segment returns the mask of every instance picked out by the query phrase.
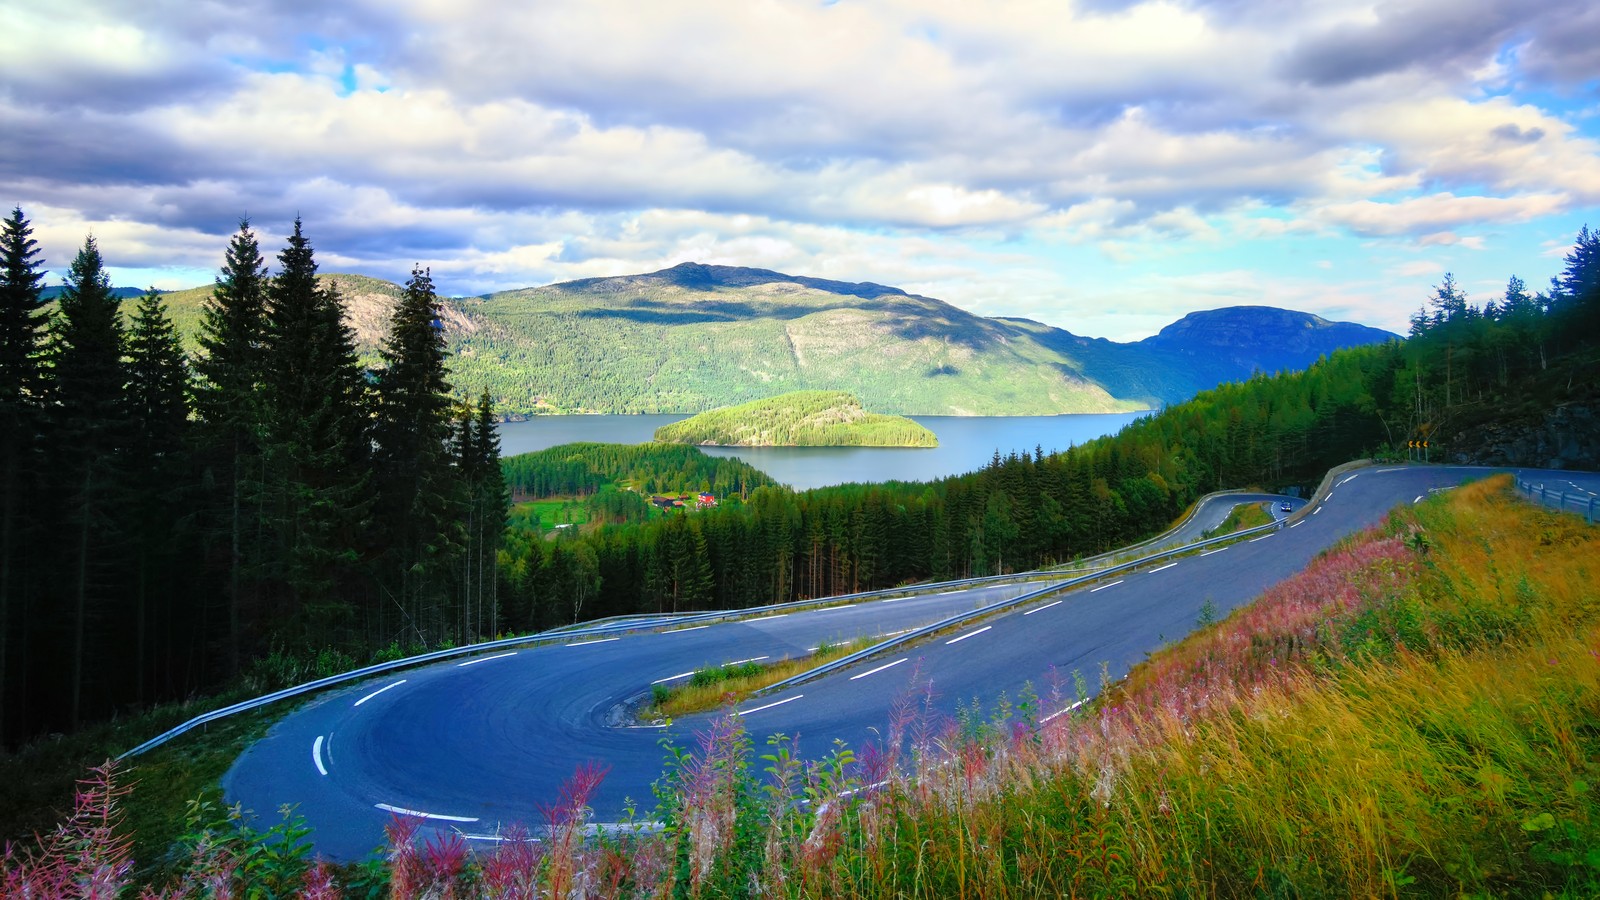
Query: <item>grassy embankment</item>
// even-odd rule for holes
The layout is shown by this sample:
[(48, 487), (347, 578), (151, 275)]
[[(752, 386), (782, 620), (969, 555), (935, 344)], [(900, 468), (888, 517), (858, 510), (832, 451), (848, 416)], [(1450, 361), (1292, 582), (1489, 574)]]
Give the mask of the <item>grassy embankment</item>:
[(853, 395), (839, 391), (797, 391), (707, 412), (661, 427), (654, 434), (658, 442), (732, 446), (823, 446), (936, 447), (938, 442), (934, 433), (907, 417), (867, 413)]
[(1217, 537), (1250, 528), (1271, 523), (1273, 519), (1267, 508), (1270, 504), (1251, 503), (1234, 506), (1218, 526), (1205, 532), (1204, 537)]
[(672, 754), (658, 812), (669, 828), (662, 834), (584, 842), (575, 837), (595, 773), (585, 769), (550, 817), (553, 833), (536, 851), (508, 843), (469, 866), (402, 847), (395, 855), (397, 897), (445, 891), (488, 896), (519, 873), (561, 896), (1016, 897), (1061, 896), (1596, 896), (1600, 886), (1600, 529), (1516, 500), (1500, 477), (1396, 511), (1383, 526), (1349, 540), (1237, 613), (1158, 654), (1073, 716), (1047, 717), (1082, 692), (1081, 683), (1016, 699), (988, 719), (969, 710), (951, 722), (929, 712), (933, 686), (915, 677), (886, 725), (885, 741), (802, 765), (792, 741), (776, 739), (758, 760), (736, 719), (721, 722), (692, 749)]
[(678, 685), (657, 684), (652, 686), (652, 704), (640, 712), (640, 719), (653, 720), (676, 717), (738, 704), (756, 691), (870, 646), (880, 638), (861, 637), (845, 643), (823, 643), (808, 655), (801, 657), (785, 657), (776, 661), (751, 661), (733, 665), (714, 665), (695, 671), (686, 682)]

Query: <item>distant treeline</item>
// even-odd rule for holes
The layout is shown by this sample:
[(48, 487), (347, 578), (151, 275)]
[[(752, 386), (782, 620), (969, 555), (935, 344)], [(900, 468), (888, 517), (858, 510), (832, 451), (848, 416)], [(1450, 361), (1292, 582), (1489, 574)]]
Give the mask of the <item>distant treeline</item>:
[(709, 491), (721, 496), (744, 495), (757, 487), (774, 484), (771, 478), (739, 459), (710, 456), (694, 447), (670, 444), (627, 445), (594, 443), (573, 443), (502, 459), (505, 482), (516, 500), (595, 495), (605, 484), (622, 483), (643, 494), (688, 490)]
[(1511, 278), (1504, 295), (1474, 306), (1448, 275), (1414, 319), (1410, 340), (1341, 351), (1302, 372), (1227, 384), (1063, 454), (997, 454), (982, 471), (927, 484), (851, 485), (797, 493), (767, 486), (717, 509), (604, 528), (569, 540), (546, 542), (525, 534), (508, 534), (504, 570), (509, 622), (518, 629), (622, 613), (739, 607), (890, 586), (900, 583), (1022, 570), (1116, 547), (1160, 529), (1203, 493), (1234, 486), (1312, 484), (1331, 466), (1371, 452), (1403, 458), (1409, 442), (1427, 440), (1434, 460), (1449, 452), (1449, 437), (1465, 425), (1531, 406), (1547, 410), (1573, 396), (1592, 396), (1600, 339), (1600, 235), (1585, 228), (1549, 291), (1529, 295), (1521, 279)]
[(937, 447), (935, 434), (909, 418), (865, 412), (856, 397), (844, 391), (795, 391), (734, 406), (709, 411), (657, 428), (656, 441), (698, 444), (761, 446), (820, 446)]
[(29, 222), (17, 208), (0, 228), (0, 743), (71, 728), (126, 707), (190, 697), (272, 657), (288, 678), (313, 670), (345, 668), (388, 646), (426, 646), (493, 635), (501, 618), (495, 563), (507, 515), (494, 414), (486, 395), (472, 408), (454, 399), (448, 383), (434, 287), (426, 271), (415, 270), (397, 307), (376, 368), (360, 367), (336, 292), (319, 286), (313, 252), (298, 220), (271, 276), (252, 231), (243, 224), (227, 248), (226, 265), (204, 310), (194, 357), (184, 355), (161, 296), (152, 290), (127, 315), (90, 237), (76, 255), (51, 310), (43, 289), (43, 267)]

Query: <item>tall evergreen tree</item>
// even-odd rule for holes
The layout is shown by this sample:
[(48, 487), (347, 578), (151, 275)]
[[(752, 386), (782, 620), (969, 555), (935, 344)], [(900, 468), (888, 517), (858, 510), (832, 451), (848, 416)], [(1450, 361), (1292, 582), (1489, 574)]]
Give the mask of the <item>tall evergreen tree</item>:
[[(186, 529), (181, 526), (189, 500), (181, 486), (191, 483), (189, 463), (189, 375), (177, 332), (158, 293), (152, 288), (139, 302), (127, 336), (127, 398), (131, 423), (127, 451), (130, 503), (125, 515), (135, 528), (134, 602), (132, 610), (134, 697), (142, 705), (149, 697), (147, 681), (153, 666), (152, 628), (169, 634), (182, 592), (176, 570)], [(175, 667), (169, 657), (158, 668), (168, 673)], [(161, 649), (170, 653), (169, 643), (163, 639)]]
[(250, 485), (259, 482), (262, 411), (259, 394), (266, 380), (265, 336), (267, 268), (248, 220), (242, 220), (226, 251), (225, 262), (210, 299), (203, 306), (197, 341), (201, 351), (195, 362), (195, 402), (202, 428), (203, 454), (218, 501), (208, 505), (228, 544), (227, 639), (227, 670), (232, 675), (240, 669), (245, 610), (253, 605), (246, 599), (246, 549), (255, 543), (248, 539), (252, 519), (245, 501)]
[(279, 256), (279, 271), (266, 290), (264, 456), (266, 478), (262, 490), (285, 606), (277, 617), (278, 625), (294, 624), (304, 640), (314, 644), (349, 639), (358, 585), (353, 576), (365, 548), (363, 533), (367, 518), (368, 444), (365, 382), (336, 290), (319, 285), (313, 250), (297, 218), (287, 246)]
[(11, 693), (20, 693), (27, 680), (19, 676), (22, 666), (13, 666), (14, 608), (20, 605), (23, 594), (22, 564), (29, 556), (29, 518), (23, 515), (31, 495), (34, 454), (37, 445), (43, 384), (41, 356), (46, 317), (42, 312), (43, 265), (30, 224), (19, 207), (0, 226), (0, 747), (5, 744)]
[(73, 533), (64, 543), (67, 571), (71, 672), (69, 712), (71, 725), (76, 729), (84, 710), (90, 632), (112, 601), (112, 574), (117, 570), (117, 505), (123, 484), (119, 456), (127, 437), (127, 406), (125, 402), (124, 331), (117, 297), (113, 294), (97, 245), (91, 236), (71, 263), (59, 301), (59, 313), (54, 322), (52, 365), (54, 379), (51, 463), (55, 471), (54, 486), (64, 503)]
[[(415, 267), (395, 312), (382, 352), (385, 367), (377, 374), (373, 428), (377, 528), (382, 536), (387, 559), (384, 576), (414, 620), (422, 620), (424, 607), (445, 607), (444, 591), (453, 576), (453, 558), (460, 550), (459, 524), (464, 498), (463, 476), (449, 455), (452, 434), (451, 403), (445, 365), (445, 342), (439, 326), (439, 308), (430, 273)], [(462, 624), (461, 640), (471, 640), (470, 597), (463, 597), (463, 616), (451, 618)]]

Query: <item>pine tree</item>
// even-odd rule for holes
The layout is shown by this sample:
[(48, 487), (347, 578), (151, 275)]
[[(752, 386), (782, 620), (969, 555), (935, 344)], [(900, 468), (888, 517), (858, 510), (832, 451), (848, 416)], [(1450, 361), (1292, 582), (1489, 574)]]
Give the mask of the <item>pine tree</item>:
[(32, 236), (31, 226), (19, 207), (0, 226), (0, 746), (4, 745), (10, 709), (9, 693), (20, 692), (26, 680), (13, 672), (13, 607), (21, 604), (23, 596), (22, 564), (29, 556), (32, 517), (22, 514), (30, 505), (43, 390), (41, 353), (46, 319), (42, 310), (43, 264)]
[(279, 274), (267, 285), (263, 441), (265, 477), (261, 497), (274, 543), (275, 567), (286, 601), (278, 625), (295, 625), (312, 644), (349, 638), (354, 608), (351, 598), (360, 590), (353, 577), (363, 552), (368, 503), (366, 493), (369, 465), (365, 381), (355, 355), (353, 333), (345, 324), (337, 291), (319, 286), (313, 250), (297, 218), (288, 245), (279, 256)]
[[(412, 610), (413, 620), (422, 620), (424, 607), (444, 605), (443, 589), (461, 544), (458, 529), (464, 499), (463, 474), (450, 459), (451, 405), (445, 367), (445, 343), (439, 327), (439, 308), (430, 273), (414, 268), (395, 312), (383, 350), (384, 368), (377, 374), (373, 430), (377, 523), (384, 536), (386, 580), (392, 582), (402, 606)], [(476, 629), (470, 615), (470, 597), (464, 597), (461, 640), (469, 640)]]
[[(131, 422), (126, 469), (130, 479), (130, 501), (126, 515), (135, 528), (134, 607), (132, 611), (134, 643), (135, 697), (142, 704), (147, 698), (147, 678), (152, 666), (150, 627), (171, 629), (175, 603), (182, 593), (175, 578), (183, 533), (181, 525), (189, 499), (178, 486), (189, 483), (189, 375), (177, 332), (158, 293), (152, 288), (139, 302), (127, 338), (127, 397)], [(172, 669), (170, 657), (161, 668)]]
[(106, 581), (118, 569), (116, 509), (123, 483), (120, 455), (127, 437), (127, 406), (125, 402), (124, 334), (118, 299), (113, 293), (95, 240), (89, 237), (69, 268), (53, 329), (52, 366), (54, 381), (51, 463), (55, 473), (54, 486), (64, 503), (73, 534), (63, 545), (68, 564), (71, 678), (70, 685), (70, 724), (76, 729), (83, 713), (91, 618), (103, 615), (110, 601)]
[(218, 497), (207, 506), (219, 529), (226, 534), (229, 548), (227, 608), (227, 673), (236, 674), (240, 668), (245, 610), (253, 605), (245, 598), (246, 552), (251, 523), (246, 504), (246, 494), (259, 494), (262, 413), (260, 392), (266, 379), (265, 336), (265, 292), (267, 270), (248, 220), (242, 220), (226, 251), (225, 262), (210, 299), (204, 303), (197, 341), (201, 351), (195, 362), (195, 403), (202, 431), (202, 454)]

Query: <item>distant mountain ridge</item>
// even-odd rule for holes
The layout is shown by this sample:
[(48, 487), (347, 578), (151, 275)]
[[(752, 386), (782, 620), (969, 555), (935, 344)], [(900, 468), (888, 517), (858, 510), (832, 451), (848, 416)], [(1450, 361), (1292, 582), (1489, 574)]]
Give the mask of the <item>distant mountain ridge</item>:
[[(657, 272), (581, 280), (443, 301), (441, 324), (449, 342), (453, 383), (467, 395), (488, 389), (503, 412), (514, 416), (543, 412), (698, 412), (800, 390), (851, 391), (869, 409), (899, 415), (1038, 415), (1136, 410), (1181, 401), (1220, 382), (1245, 378), (1253, 372), (1303, 368), (1334, 348), (1395, 338), (1388, 332), (1270, 307), (1236, 307), (1192, 313), (1143, 342), (1123, 343), (1084, 337), (1028, 319), (981, 317), (944, 302), (889, 286), (796, 276), (765, 269), (684, 263)], [(338, 273), (323, 278), (340, 289), (364, 355), (374, 358), (400, 287), (387, 281)], [(181, 331), (191, 334), (210, 286), (165, 295)]]

